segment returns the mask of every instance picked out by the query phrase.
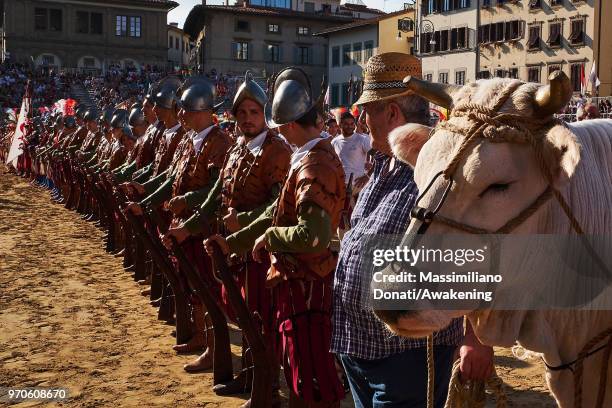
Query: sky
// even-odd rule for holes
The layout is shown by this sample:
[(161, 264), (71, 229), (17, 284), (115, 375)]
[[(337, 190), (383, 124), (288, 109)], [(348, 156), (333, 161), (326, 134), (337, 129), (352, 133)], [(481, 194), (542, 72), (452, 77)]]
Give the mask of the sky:
[[(168, 22), (178, 22), (181, 28), (183, 25), (184, 21), (194, 5), (201, 4), (201, 0), (174, 0), (181, 5), (168, 13)], [(365, 4), (372, 8), (383, 10), (387, 12), (397, 11), (403, 8), (403, 4), (407, 1), (403, 0), (363, 0)], [(224, 4), (224, 0), (207, 0), (207, 4)], [(230, 0), (230, 4), (233, 4), (234, 0)]]

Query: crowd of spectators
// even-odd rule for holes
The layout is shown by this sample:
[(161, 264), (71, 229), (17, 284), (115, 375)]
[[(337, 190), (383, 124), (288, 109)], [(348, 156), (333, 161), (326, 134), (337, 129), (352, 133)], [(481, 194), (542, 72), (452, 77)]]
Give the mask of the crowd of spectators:
[(8, 108), (19, 109), (24, 95), (27, 82), (30, 78), (32, 87), (32, 100), (33, 108), (52, 105), (55, 101), (68, 97), (73, 82), (80, 79), (79, 75), (63, 73), (56, 73), (52, 71), (32, 71), (29, 67), (17, 64), (0, 64), (0, 107), (3, 112)]

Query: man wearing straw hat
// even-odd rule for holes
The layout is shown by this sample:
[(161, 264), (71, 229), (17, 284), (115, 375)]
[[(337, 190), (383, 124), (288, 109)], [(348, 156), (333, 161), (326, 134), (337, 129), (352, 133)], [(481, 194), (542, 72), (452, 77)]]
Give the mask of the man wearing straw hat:
[[(426, 340), (402, 338), (391, 334), (375, 316), (367, 305), (368, 299), (362, 295), (362, 288), (370, 283), (363, 275), (365, 268), (363, 255), (367, 250), (367, 240), (373, 234), (402, 235), (409, 223), (410, 213), (418, 194), (411, 167), (394, 159), (388, 139), (391, 131), (409, 123), (424, 125), (409, 136), (420, 144), (426, 142), (429, 131), (429, 105), (424, 99), (407, 91), (403, 82), (406, 75), (421, 77), (421, 63), (416, 57), (400, 53), (383, 53), (370, 58), (364, 71), (364, 91), (357, 102), (365, 111), (365, 121), (370, 131), (372, 148), (376, 151), (371, 179), (361, 192), (352, 214), (351, 228), (343, 238), (334, 283), (333, 333), (331, 351), (337, 353), (345, 369), (356, 407), (425, 407), (427, 392)], [(463, 344), (460, 351), (464, 378), (485, 379), (492, 369), (492, 349), (481, 345), (470, 330), (464, 339), (462, 319), (455, 319), (449, 326), (434, 334), (435, 376), (435, 407), (442, 407), (446, 399), (451, 370), (457, 347)]]

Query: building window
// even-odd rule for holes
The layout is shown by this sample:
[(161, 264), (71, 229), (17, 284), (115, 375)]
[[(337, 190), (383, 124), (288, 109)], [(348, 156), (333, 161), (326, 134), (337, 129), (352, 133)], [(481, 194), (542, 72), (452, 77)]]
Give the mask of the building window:
[(49, 22), (49, 27), (50, 31), (55, 31), (59, 32), (62, 31), (62, 24), (63, 26), (62, 17), (62, 10), (56, 9), (50, 9), (49, 12), (50, 21)]
[(505, 75), (505, 70), (501, 69), (496, 69), (495, 72), (495, 77), (502, 78), (503, 78), (507, 75)]
[(519, 77), (519, 69), (517, 68), (510, 68), (509, 73), (509, 77), (514, 79), (518, 79)]
[(522, 29), (521, 31), (522, 22), (518, 20), (516, 20), (512, 21), (506, 22), (505, 38), (508, 41), (510, 41), (519, 39), (522, 35)]
[(300, 46), (296, 47), (296, 58), (295, 62), (298, 64), (303, 65), (307, 65), (311, 63), (311, 51), (309, 46)]
[(76, 14), (76, 33), (87, 34), (89, 33), (89, 12), (77, 11)]
[(127, 16), (122, 16), (118, 15), (117, 17), (116, 15), (116, 36), (127, 36)]
[(539, 83), (540, 83), (540, 67), (538, 66), (536, 67), (528, 67), (528, 82)]
[(332, 106), (336, 106), (340, 105), (340, 103), (339, 84), (333, 84), (331, 87), (331, 104)]
[(433, 80), (433, 74), (429, 73), (424, 75), (424, 79), (429, 82), (432, 82)]
[(342, 48), (342, 64), (343, 66), (352, 64), (351, 55), (351, 45), (349, 44), (344, 44)]
[(549, 36), (548, 43), (550, 47), (557, 47), (561, 46), (561, 29), (562, 27), (561, 22), (553, 22), (549, 23)]
[(232, 54), (234, 59), (236, 60), (240, 60), (244, 61), (248, 60), (249, 46), (249, 42), (240, 41), (238, 42), (233, 42), (232, 45)]
[(529, 28), (529, 32), (528, 49), (530, 50), (539, 49), (540, 47), (540, 38), (541, 26), (539, 25), (534, 25)]
[(490, 72), (488, 71), (480, 71), (477, 75), (477, 79), (489, 79), (490, 77)]
[(129, 22), (130, 20), (130, 37), (134, 37), (138, 38), (141, 37), (141, 17), (130, 17)]
[(551, 6), (561, 6), (563, 4), (563, 0), (550, 0)]
[(548, 75), (552, 74), (554, 72), (559, 71), (561, 70), (561, 66), (556, 64), (553, 64), (548, 66)]
[(299, 35), (303, 35), (305, 36), (310, 35), (310, 28), (306, 26), (298, 26), (297, 29), (297, 34)]
[(448, 72), (439, 72), (439, 76), (438, 81), (439, 83), (448, 84)]
[(263, 47), (265, 47), (265, 58), (267, 62), (271, 62), (278, 63), (281, 61), (280, 53), (281, 47), (277, 44), (267, 44)]
[(356, 64), (360, 64), (362, 61), (362, 43), (354, 43), (353, 46), (353, 63)]
[(179, 47), (179, 38), (175, 38), (175, 49), (177, 49), (178, 51)]
[(365, 42), (364, 43), (364, 63), (367, 63), (369, 59), (373, 56), (373, 41), (367, 41)]
[(90, 34), (102, 34), (103, 32), (103, 17), (102, 13), (90, 13), (90, 22), (91, 20), (90, 29)]
[(304, 2), (304, 11), (310, 13), (314, 13), (315, 11), (315, 4), (312, 2)]
[(91, 13), (83, 11), (76, 11), (76, 32), (80, 34), (102, 34), (102, 23), (103, 19), (101, 13)]
[(433, 48), (431, 43), (432, 39), (432, 33), (422, 33), (420, 39), (421, 39), (420, 50), (421, 53), (431, 53)]
[(35, 8), (35, 30), (47, 30), (48, 24), (48, 10), (44, 8)]
[(346, 106), (348, 106), (349, 102), (349, 83), (344, 83), (342, 84), (341, 93), (341, 105)]
[(440, 43), (439, 47), (439, 51), (447, 51), (449, 48), (449, 30), (443, 30), (441, 31), (440, 32), (439, 39)]
[(248, 4), (252, 5), (269, 7), (278, 8), (291, 9), (291, 0), (250, 0)]
[(466, 71), (464, 70), (457, 70), (459, 71), (455, 71), (455, 84), (458, 85), (464, 85), (465, 83)]
[(529, 0), (529, 8), (532, 9), (540, 9), (541, 7), (541, 0)]
[(170, 50), (173, 46), (173, 37), (171, 36), (169, 36), (169, 42), (168, 47)]
[(336, 67), (340, 66), (340, 47), (336, 46), (334, 47), (332, 47), (332, 67)]
[(467, 47), (467, 30), (464, 26), (460, 28), (456, 28), (451, 30), (450, 45), (451, 50), (459, 49), (463, 49)]
[(585, 38), (584, 28), (585, 22), (583, 18), (571, 20), (571, 34), (570, 32), (569, 40), (572, 45), (579, 45), (584, 44), (584, 36)]
[(267, 29), (268, 33), (280, 33), (280, 25), (278, 24), (268, 24)]
[(236, 22), (235, 31), (240, 32), (249, 32), (250, 30), (250, 25), (249, 21), (241, 20), (237, 20)]
[(584, 68), (584, 64), (582, 63), (571, 64), (571, 79), (572, 87), (574, 92), (582, 92), (582, 87)]

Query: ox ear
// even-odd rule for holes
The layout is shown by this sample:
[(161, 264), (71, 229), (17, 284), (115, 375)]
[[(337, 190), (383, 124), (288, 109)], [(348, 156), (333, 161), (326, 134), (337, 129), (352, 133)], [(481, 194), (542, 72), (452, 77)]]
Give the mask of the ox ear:
[(580, 160), (580, 146), (575, 136), (567, 127), (559, 125), (554, 127), (547, 133), (543, 150), (545, 163), (551, 170), (554, 180), (553, 180), (555, 187), (560, 188), (567, 184), (574, 174)]
[(427, 141), (429, 138), (431, 128), (420, 124), (409, 123), (392, 130), (389, 135), (389, 142), (394, 156), (403, 162), (414, 168), (419, 153), (422, 147)]

